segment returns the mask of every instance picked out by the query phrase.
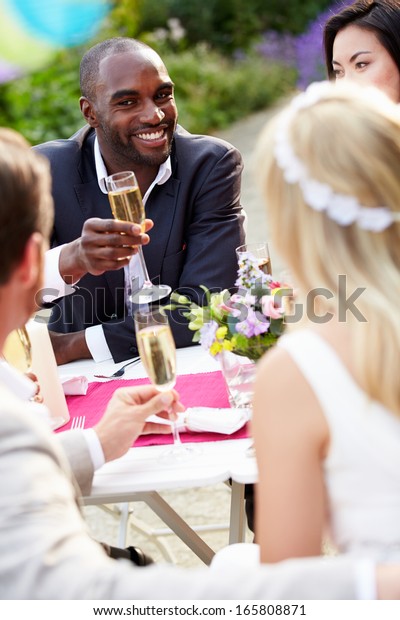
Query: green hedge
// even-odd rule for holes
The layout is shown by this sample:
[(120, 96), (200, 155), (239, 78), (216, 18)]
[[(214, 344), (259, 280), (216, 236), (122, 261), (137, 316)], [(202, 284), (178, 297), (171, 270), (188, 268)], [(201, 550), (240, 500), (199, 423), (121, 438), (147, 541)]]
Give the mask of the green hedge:
[[(274, 100), (294, 87), (296, 78), (295, 71), (269, 63), (259, 58), (248, 57), (240, 61), (231, 61), (201, 44), (180, 54), (168, 53), (161, 54), (175, 83), (180, 122), (191, 132), (206, 133), (225, 126), (234, 120), (253, 111), (267, 106)], [(12, 127), (18, 130), (33, 144), (60, 137), (68, 137), (84, 124), (79, 107), (79, 90), (78, 79), (79, 63), (83, 49), (59, 53), (48, 68), (7, 84), (0, 85), (0, 125)]]
[[(185, 29), (187, 39), (191, 45), (206, 41), (213, 47), (225, 53), (231, 53), (238, 49), (247, 49), (259, 35), (268, 30), (274, 30), (300, 34), (305, 30), (309, 22), (330, 5), (331, 0), (120, 0), (119, 16), (135, 15), (134, 26), (140, 33), (164, 27), (169, 18), (178, 18)], [(118, 22), (121, 29), (126, 29), (129, 36), (135, 36), (135, 32), (130, 26), (130, 19)]]
[(271, 64), (260, 58), (251, 56), (234, 62), (222, 57), (215, 52), (208, 51), (199, 44), (195, 49), (185, 51), (178, 56), (164, 56), (170, 75), (176, 85), (176, 96), (181, 124), (191, 131), (198, 133), (209, 133), (216, 129), (225, 127), (233, 121), (259, 109), (265, 108), (282, 96), (294, 89), (296, 81), (296, 72), (278, 64)]
[[(206, 133), (224, 127), (237, 118), (269, 105), (295, 87), (296, 79), (295, 70), (258, 57), (248, 51), (264, 30), (271, 29), (301, 32), (310, 19), (329, 4), (328, 0), (223, 0), (117, 0), (97, 40), (115, 36), (129, 36), (141, 38), (157, 49), (163, 58), (176, 86), (176, 95), (181, 123), (193, 132)], [(79, 94), (78, 78), (80, 58), (86, 49), (97, 41), (93, 41), (81, 48), (72, 48), (56, 54), (51, 64), (42, 70), (10, 83), (0, 85), (0, 125), (9, 126), (18, 130), (33, 144), (60, 137), (68, 137), (84, 123), (79, 108)], [(184, 37), (174, 40), (173, 31), (168, 25), (169, 18), (178, 18), (185, 30)]]

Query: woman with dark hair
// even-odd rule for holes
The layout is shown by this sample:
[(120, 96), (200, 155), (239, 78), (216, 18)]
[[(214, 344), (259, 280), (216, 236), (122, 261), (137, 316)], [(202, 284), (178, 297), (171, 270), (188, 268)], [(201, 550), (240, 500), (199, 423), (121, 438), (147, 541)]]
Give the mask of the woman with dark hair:
[(324, 26), (324, 40), (325, 60), (329, 79), (338, 80), (348, 79), (363, 84), (372, 85), (383, 91), (395, 102), (400, 102), (400, 0), (358, 0), (351, 5), (342, 9), (338, 14), (332, 16)]

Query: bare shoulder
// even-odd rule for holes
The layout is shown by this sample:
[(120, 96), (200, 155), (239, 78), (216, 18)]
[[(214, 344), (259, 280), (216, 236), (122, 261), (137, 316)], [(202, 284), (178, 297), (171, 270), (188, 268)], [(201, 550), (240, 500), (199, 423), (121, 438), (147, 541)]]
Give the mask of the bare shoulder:
[(263, 357), (258, 366), (255, 388), (253, 426), (261, 432), (270, 431), (272, 425), (276, 431), (279, 427), (286, 435), (290, 429), (297, 437), (313, 435), (315, 440), (321, 445), (327, 441), (329, 434), (329, 430), (319, 402), (308, 382), (287, 350), (279, 347), (275, 347)]

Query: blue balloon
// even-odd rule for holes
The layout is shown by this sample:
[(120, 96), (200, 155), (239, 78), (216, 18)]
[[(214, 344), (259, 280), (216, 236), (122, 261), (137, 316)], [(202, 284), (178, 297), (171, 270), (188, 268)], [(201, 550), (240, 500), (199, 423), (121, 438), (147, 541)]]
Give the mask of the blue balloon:
[(9, 4), (18, 15), (20, 19), (32, 33), (55, 46), (73, 46), (82, 43), (95, 35), (100, 26), (101, 22), (111, 8), (110, 0), (8, 0)]

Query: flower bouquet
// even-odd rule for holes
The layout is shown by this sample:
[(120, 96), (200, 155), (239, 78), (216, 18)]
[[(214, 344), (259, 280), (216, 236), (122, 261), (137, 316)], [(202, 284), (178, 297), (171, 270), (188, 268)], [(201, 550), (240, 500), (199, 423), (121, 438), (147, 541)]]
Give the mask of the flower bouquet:
[(188, 328), (194, 331), (193, 341), (198, 342), (213, 356), (218, 359), (222, 351), (230, 351), (253, 361), (258, 360), (268, 348), (274, 345), (284, 330), (284, 321), (283, 298), (292, 295), (292, 290), (289, 286), (276, 281), (269, 275), (263, 272), (251, 257), (247, 256), (241, 260), (236, 283), (237, 293), (231, 294), (227, 289), (214, 294), (202, 285), (205, 292), (207, 304), (201, 307), (185, 296), (172, 293), (170, 309), (187, 308), (182, 314), (189, 320)]

